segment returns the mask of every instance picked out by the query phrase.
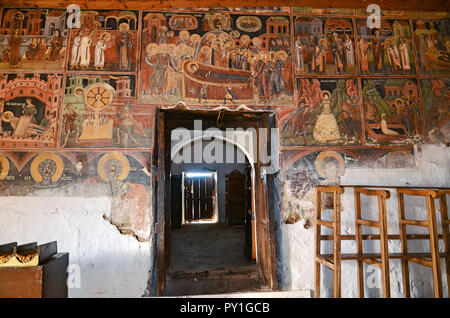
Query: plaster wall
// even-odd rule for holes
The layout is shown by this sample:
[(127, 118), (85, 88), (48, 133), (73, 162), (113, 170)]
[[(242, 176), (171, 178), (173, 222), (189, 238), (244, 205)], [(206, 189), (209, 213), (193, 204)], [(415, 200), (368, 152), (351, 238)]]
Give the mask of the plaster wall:
[(8, 242), (17, 241), (18, 245), (36, 241), (40, 244), (57, 240), (58, 252), (69, 252), (69, 297), (140, 297), (146, 292), (147, 284), (152, 266), (152, 242), (140, 242), (131, 235), (122, 235), (114, 225), (103, 219), (103, 215), (107, 215), (111, 209), (111, 198), (106, 196), (94, 197), (66, 197), (54, 196), (27, 196), (23, 197), (9, 196), (0, 197), (0, 242)]

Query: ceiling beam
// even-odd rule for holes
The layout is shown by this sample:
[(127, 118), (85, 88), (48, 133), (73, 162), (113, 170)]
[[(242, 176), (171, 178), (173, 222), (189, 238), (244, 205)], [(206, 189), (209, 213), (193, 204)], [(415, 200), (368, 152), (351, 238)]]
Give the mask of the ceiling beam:
[(96, 10), (101, 9), (128, 10), (152, 10), (178, 8), (182, 8), (239, 7), (290, 6), (322, 8), (342, 8), (365, 9), (370, 4), (378, 4), (382, 10), (405, 11), (433, 11), (450, 12), (450, 1), (446, 0), (94, 0), (89, 1), (87, 0), (1, 0), (0, 7), (44, 8), (61, 8), (65, 9), (69, 4), (78, 4), (81, 9), (91, 9)]

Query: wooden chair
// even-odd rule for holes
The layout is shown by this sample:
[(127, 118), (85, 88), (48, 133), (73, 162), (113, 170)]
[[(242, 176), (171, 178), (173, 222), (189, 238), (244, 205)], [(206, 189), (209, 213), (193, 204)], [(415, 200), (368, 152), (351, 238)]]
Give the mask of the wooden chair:
[[(363, 263), (365, 263), (378, 266), (382, 273), (382, 292), (384, 298), (390, 298), (390, 288), (389, 265), (388, 242), (386, 203), (386, 198), (390, 198), (390, 192), (385, 190), (372, 190), (356, 187), (354, 188), (355, 204), (355, 237), (357, 249), (358, 279), (359, 297), (364, 298), (364, 272)], [(365, 257), (363, 250), (362, 225), (366, 226), (378, 228), (380, 237), (380, 261), (373, 258), (373, 255)], [(378, 200), (379, 220), (377, 221), (363, 219), (361, 215), (361, 194), (368, 196), (375, 196)]]
[[(321, 268), (320, 265), (324, 265), (333, 271), (334, 298), (341, 298), (341, 242), (340, 235), (341, 237), (340, 208), (340, 195), (344, 192), (344, 188), (339, 186), (317, 186), (316, 189), (317, 200), (316, 205), (316, 234), (315, 257), (315, 297), (320, 299), (320, 272)], [(321, 255), (321, 226), (325, 226), (329, 228), (333, 229), (333, 262), (329, 261)], [(322, 193), (333, 193), (333, 221), (321, 220), (322, 206), (321, 202), (322, 198)]]
[[(443, 290), (440, 263), (439, 245), (436, 218), (435, 199), (441, 197), (439, 191), (424, 189), (397, 188), (397, 192), (399, 213), (399, 222), (400, 238), (402, 249), (402, 264), (403, 282), (404, 296), (410, 299), (409, 261), (422, 265), (431, 267), (433, 274), (433, 286), (435, 298), (439, 298), (443, 297)], [(408, 253), (407, 240), (407, 225), (424, 227), (428, 228), (429, 233), (430, 253), (426, 255)], [(425, 197), (427, 204), (427, 220), (425, 221), (406, 219), (405, 214), (404, 195), (420, 197)]]
[[(444, 254), (446, 269), (447, 286), (450, 287), (450, 232), (449, 234), (450, 221), (448, 217), (448, 208), (446, 198), (447, 195), (450, 195), (450, 189), (448, 189), (439, 191), (440, 197), (440, 207), (441, 217), (442, 229), (442, 233), (444, 244)], [(450, 298), (450, 291), (449, 296)]]

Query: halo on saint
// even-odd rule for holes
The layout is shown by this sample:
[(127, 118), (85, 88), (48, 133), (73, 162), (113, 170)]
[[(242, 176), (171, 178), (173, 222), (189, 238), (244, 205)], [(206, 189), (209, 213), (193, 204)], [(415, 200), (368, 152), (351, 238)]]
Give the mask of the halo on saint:
[(5, 122), (9, 122), (15, 117), (13, 113), (14, 112), (9, 111), (5, 111), (7, 112), (4, 112), (1, 119)]
[(126, 156), (121, 153), (117, 152), (108, 153), (103, 155), (98, 162), (97, 167), (97, 172), (100, 177), (104, 182), (108, 182), (112, 179), (116, 178), (121, 181), (127, 178), (130, 170), (130, 165), (129, 161)]
[(46, 152), (38, 155), (34, 158), (31, 164), (30, 168), (30, 172), (33, 179), (38, 183), (45, 181), (54, 183), (59, 180), (63, 173), (64, 165), (63, 161), (61, 157), (55, 153)]
[(10, 166), (8, 160), (4, 155), (0, 154), (0, 181), (1, 181), (8, 175)]
[(327, 90), (323, 90), (321, 93), (321, 95), (322, 99), (326, 98), (323, 96), (328, 95), (329, 99), (331, 96), (331, 92)]
[(318, 173), (322, 177), (326, 179), (327, 175), (325, 170), (326, 168), (324, 164), (328, 161), (335, 161), (337, 164), (337, 172), (339, 176), (343, 175), (345, 167), (345, 163), (343, 158), (342, 157), (338, 152), (334, 151), (322, 151), (317, 157), (315, 161), (315, 165)]
[(119, 26), (119, 30), (122, 32), (125, 32), (129, 30), (129, 27), (128, 23), (123, 22), (123, 24), (122, 22)]
[(319, 45), (320, 45), (324, 46), (328, 44), (328, 42), (326, 38), (322, 38), (318, 41)]

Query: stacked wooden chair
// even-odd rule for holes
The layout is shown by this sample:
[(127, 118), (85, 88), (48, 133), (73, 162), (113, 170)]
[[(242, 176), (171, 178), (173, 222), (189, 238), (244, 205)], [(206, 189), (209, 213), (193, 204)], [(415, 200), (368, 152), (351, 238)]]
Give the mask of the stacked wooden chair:
[[(364, 298), (364, 263), (377, 266), (381, 269), (382, 277), (382, 296), (388, 298), (390, 294), (389, 259), (400, 259), (402, 264), (402, 275), (404, 296), (408, 298), (411, 296), (410, 288), (409, 267), (410, 262), (430, 267), (433, 274), (433, 288), (435, 297), (443, 297), (443, 290), (442, 273), (440, 263), (442, 257), (445, 261), (447, 286), (450, 282), (450, 236), (449, 232), (450, 222), (448, 215), (447, 195), (450, 195), (450, 189), (423, 188), (419, 189), (395, 187), (397, 192), (399, 223), (400, 235), (388, 235), (387, 223), (386, 199), (390, 198), (390, 192), (383, 189), (372, 189), (382, 187), (342, 186), (317, 186), (315, 263), (315, 297), (320, 297), (320, 287), (321, 279), (320, 274), (321, 264), (333, 270), (333, 277), (334, 297), (341, 297), (341, 261), (353, 260), (357, 262), (359, 296)], [(355, 200), (355, 235), (341, 235), (341, 220), (340, 197), (346, 187), (353, 187)], [(405, 199), (410, 196), (425, 198), (427, 209), (427, 220), (406, 219)], [(369, 197), (376, 197), (378, 201), (378, 221), (363, 219), (361, 208), (361, 195)], [(333, 221), (322, 220), (322, 193), (333, 193)], [(415, 240), (429, 240), (430, 251), (423, 253), (412, 253), (408, 251), (408, 242)], [(380, 253), (364, 253), (363, 248), (363, 240), (380, 240)], [(341, 254), (341, 240), (356, 240), (356, 254)], [(388, 253), (388, 240), (400, 240), (401, 246), (401, 253)], [(321, 241), (333, 240), (333, 254), (321, 254)], [(408, 226), (424, 227), (428, 230), (428, 234), (408, 234), (407, 230)], [(442, 235), (439, 235), (435, 200), (439, 200), (442, 229)], [(377, 228), (379, 235), (363, 235), (362, 226)], [(333, 230), (333, 235), (322, 235), (321, 229), (322, 225)], [(439, 252), (439, 239), (443, 240), (444, 249), (443, 254)]]

